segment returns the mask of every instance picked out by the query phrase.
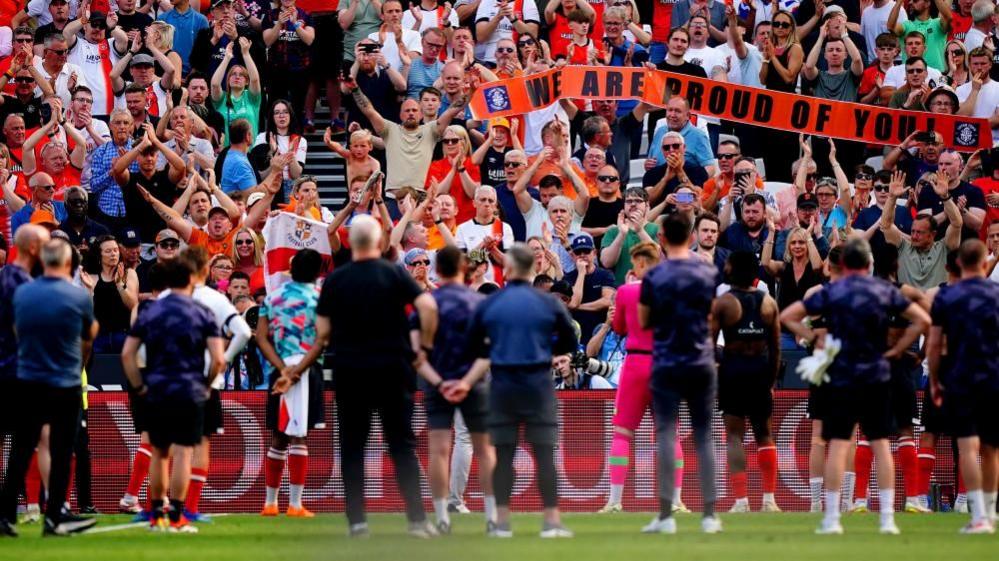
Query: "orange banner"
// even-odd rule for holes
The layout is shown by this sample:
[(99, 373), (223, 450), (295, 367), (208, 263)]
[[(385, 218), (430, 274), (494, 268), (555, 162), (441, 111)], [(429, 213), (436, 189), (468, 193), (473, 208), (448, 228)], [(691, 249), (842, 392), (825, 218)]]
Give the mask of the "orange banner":
[(774, 129), (883, 145), (899, 144), (914, 131), (936, 131), (942, 135), (946, 145), (956, 150), (969, 152), (992, 146), (991, 129), (986, 119), (893, 109), (767, 90), (662, 71), (635, 67), (568, 66), (542, 73), (485, 84), (474, 93), (470, 103), (473, 116), (479, 120), (527, 113), (548, 106), (561, 99), (636, 99), (662, 108), (672, 95), (684, 96), (695, 114)]

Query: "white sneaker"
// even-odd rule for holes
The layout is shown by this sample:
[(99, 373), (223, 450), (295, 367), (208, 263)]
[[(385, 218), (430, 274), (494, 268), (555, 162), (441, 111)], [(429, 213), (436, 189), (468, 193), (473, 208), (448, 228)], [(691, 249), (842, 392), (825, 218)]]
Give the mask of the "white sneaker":
[(763, 501), (761, 508), (761, 512), (772, 513), (778, 513), (783, 512), (776, 503), (775, 501)]
[(735, 501), (733, 505), (728, 512), (731, 513), (747, 513), (752, 512), (749, 503), (748, 498), (740, 498)]
[(439, 535), (437, 530), (429, 520), (425, 520), (418, 522), (411, 522), (408, 526), (408, 534), (413, 537), (421, 539), (430, 539)]
[(960, 529), (959, 533), (964, 534), (994, 534), (994, 528), (988, 520), (984, 520), (972, 521)]
[(671, 513), (675, 514), (679, 513), (686, 514), (690, 514), (691, 510), (685, 506), (681, 499), (677, 499), (671, 506)]
[(560, 524), (556, 525), (548, 525), (546, 524), (539, 534), (540, 538), (574, 538), (574, 533)]
[(852, 514), (857, 513), (865, 513), (869, 512), (867, 500), (863, 499), (857, 499), (854, 503), (851, 508), (848, 509), (848, 512)]
[(129, 514), (138, 514), (142, 509), (139, 503), (138, 499), (131, 500), (127, 500), (123, 497), (119, 502), (119, 512)]
[(616, 513), (623, 512), (623, 507), (621, 503), (608, 503), (603, 507), (596, 512), (599, 514), (603, 514)]
[(967, 494), (958, 494), (955, 499), (953, 511), (957, 513), (962, 513), (966, 514), (970, 511), (968, 511)]
[(823, 512), (823, 505), (821, 501), (813, 501), (810, 505), (810, 513), (819, 513)]
[(880, 524), (879, 533), (883, 535), (898, 535), (901, 533), (899, 529), (893, 520), (889, 520)]
[(845, 532), (839, 520), (831, 523), (823, 521), (815, 531), (815, 534), (820, 535), (841, 535)]
[(641, 533), (652, 534), (675, 534), (677, 530), (676, 521), (672, 516), (661, 520), (657, 515), (652, 521), (641, 529)]
[(904, 507), (904, 511), (908, 513), (924, 514), (928, 513), (932, 513), (932, 510), (923, 506), (917, 499), (911, 498), (907, 498)]
[(464, 502), (459, 504), (448, 504), (448, 511), (461, 514), (467, 514), (471, 513), (470, 509), (469, 509)]
[(40, 505), (36, 504), (28, 504), (25, 513), (22, 519), (22, 523), (29, 524), (37, 523), (41, 520), (41, 516)]
[(716, 516), (713, 515), (702, 518), (702, 532), (708, 534), (716, 534), (722, 532), (722, 521)]

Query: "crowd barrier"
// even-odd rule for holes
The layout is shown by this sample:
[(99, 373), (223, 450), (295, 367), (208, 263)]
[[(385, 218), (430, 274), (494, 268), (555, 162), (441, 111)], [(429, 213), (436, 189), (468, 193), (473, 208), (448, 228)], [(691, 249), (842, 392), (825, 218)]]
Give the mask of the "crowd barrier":
[[(270, 442), (264, 415), (265, 392), (223, 392), (225, 434), (212, 437), (210, 474), (200, 503), (204, 512), (257, 512), (264, 501), (264, 458)], [(612, 434), (613, 391), (567, 391), (559, 393), (560, 445), (557, 451), (560, 504), (565, 511), (593, 512), (604, 504), (609, 487), (606, 454)], [(139, 441), (131, 420), (125, 392), (90, 392), (89, 427), (93, 468), (93, 492), (97, 507), (103, 512), (114, 512), (128, 480), (133, 455)], [(776, 392), (773, 424), (779, 453), (778, 503), (784, 510), (803, 511), (809, 508), (807, 461), (810, 438), (810, 422), (806, 417), (807, 391), (784, 390)], [(327, 428), (309, 432), (309, 467), (304, 503), (316, 512), (341, 512), (344, 508), (344, 492), (335, 440), (337, 433), (332, 392), (325, 393)], [(655, 511), (657, 506), (652, 414), (647, 414), (635, 436), (634, 457), (624, 496), (624, 508), (635, 511)], [(402, 512), (402, 502), (396, 488), (392, 466), (377, 429), (372, 435), (367, 454), (366, 504), (371, 512)], [(517, 453), (513, 508), (528, 511), (541, 510), (541, 500), (535, 489), (533, 461), (524, 447)], [(701, 507), (689, 417), (683, 409), (679, 428), (686, 456), (683, 499), (694, 511)], [(719, 508), (726, 509), (732, 504), (726, 473), (724, 430), (718, 417), (713, 426), (718, 470)], [(761, 490), (752, 437), (747, 435), (750, 501), (758, 509)], [(934, 481), (947, 484), (952, 483), (952, 458), (949, 441), (940, 444)], [(427, 435), (424, 408), (418, 404), (414, 418), (421, 464), (426, 468)], [(474, 464), (466, 499), (472, 509), (482, 508)], [(429, 508), (429, 490), (424, 479), (423, 493)], [(282, 490), (282, 507), (287, 496), (286, 488)]]

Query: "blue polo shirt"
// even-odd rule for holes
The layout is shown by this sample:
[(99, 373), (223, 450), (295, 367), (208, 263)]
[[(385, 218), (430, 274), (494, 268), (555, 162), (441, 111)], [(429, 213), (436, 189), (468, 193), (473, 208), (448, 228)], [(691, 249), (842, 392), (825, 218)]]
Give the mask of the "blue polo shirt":
[(448, 283), (435, 290), (433, 294), (438, 307), (439, 322), (434, 342), (434, 349), (429, 361), (444, 380), (459, 379), (467, 373), (475, 357), (468, 352), (469, 324), (477, 307), (485, 297), (463, 285)]
[(829, 369), (830, 385), (837, 387), (854, 386), (888, 381), (890, 377), (890, 367), (883, 354), (887, 349), (887, 334), (890, 316), (898, 316), (908, 308), (910, 303), (895, 286), (881, 279), (865, 275), (851, 275), (829, 284), (803, 301), (808, 315), (821, 315), (830, 334), (842, 342), (842, 347)]
[(34, 281), (21, 285), (15, 290), (13, 303), (15, 327), (18, 339), (17, 378), (23, 380), (41, 383), (52, 387), (65, 388), (81, 387), (82, 360), (81, 341), (89, 337), (94, 318), (93, 304), (90, 294), (85, 290), (62, 278), (44, 276)]
[(185, 402), (204, 403), (209, 398), (209, 389), (205, 373), (205, 352), (209, 338), (220, 336), (213, 314), (208, 309), (187, 296), (171, 293), (147, 305), (140, 313), (131, 329), (130, 336), (140, 339), (146, 346), (147, 365), (143, 375), (149, 390), (147, 398), (150, 402)]
[(185, 75), (191, 70), (190, 61), (190, 56), (198, 32), (210, 26), (206, 17), (191, 7), (186, 12), (181, 13), (174, 9), (161, 14), (158, 19), (174, 26), (173, 49), (181, 58)]

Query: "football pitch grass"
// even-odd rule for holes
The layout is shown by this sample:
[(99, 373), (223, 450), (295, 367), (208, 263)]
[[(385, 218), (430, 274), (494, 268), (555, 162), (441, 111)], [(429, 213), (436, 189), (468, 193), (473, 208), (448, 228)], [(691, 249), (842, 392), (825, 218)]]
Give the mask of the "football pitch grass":
[(210, 559), (304, 561), (310, 560), (447, 561), (533, 560), (604, 561), (659, 559), (663, 558), (728, 561), (823, 560), (848, 561), (866, 559), (908, 561), (954, 559), (985, 560), (999, 558), (999, 535), (963, 536), (956, 532), (967, 520), (966, 514), (896, 515), (902, 534), (897, 537), (877, 534), (877, 514), (844, 516), (845, 536), (814, 536), (819, 514), (723, 514), (724, 533), (710, 536), (701, 533), (699, 515), (678, 516), (678, 535), (641, 535), (638, 530), (651, 519), (651, 514), (623, 513), (610, 515), (566, 514), (564, 523), (577, 533), (574, 539), (544, 540), (539, 538), (540, 514), (516, 515), (513, 522), (514, 539), (486, 539), (481, 514), (452, 515), (453, 535), (426, 541), (409, 538), (403, 515), (371, 515), (371, 538), (362, 540), (347, 539), (344, 515), (321, 515), (309, 520), (239, 515), (216, 517), (212, 523), (201, 525), (199, 535), (151, 534), (145, 527), (111, 528), (124, 526), (131, 520), (124, 516), (100, 516), (99, 533), (62, 538), (40, 538), (40, 526), (19, 524), (20, 539), (0, 539), (0, 560), (90, 560), (113, 561)]

